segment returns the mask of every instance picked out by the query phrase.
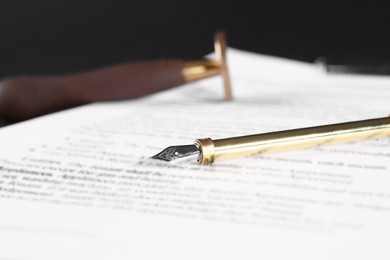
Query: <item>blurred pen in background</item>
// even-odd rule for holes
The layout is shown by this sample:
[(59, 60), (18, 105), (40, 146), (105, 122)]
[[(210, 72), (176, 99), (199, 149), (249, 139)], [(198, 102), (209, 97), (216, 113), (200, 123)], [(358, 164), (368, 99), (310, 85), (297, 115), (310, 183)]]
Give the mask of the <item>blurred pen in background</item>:
[(386, 76), (390, 76), (390, 62), (386, 61), (374, 60), (358, 60), (349, 58), (335, 57), (319, 57), (314, 63), (320, 66), (324, 70), (328, 73), (333, 74), (354, 74), (371, 75)]

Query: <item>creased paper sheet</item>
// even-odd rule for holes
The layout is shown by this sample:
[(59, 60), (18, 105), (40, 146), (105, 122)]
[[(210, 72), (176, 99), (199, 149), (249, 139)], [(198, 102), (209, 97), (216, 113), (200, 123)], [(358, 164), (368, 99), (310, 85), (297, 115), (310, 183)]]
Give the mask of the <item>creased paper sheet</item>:
[(252, 54), (230, 49), (228, 55), (232, 75), (234, 102), (223, 102), (222, 79), (214, 78), (136, 100), (92, 104), (0, 129), (0, 259), (273, 259), (389, 259), (390, 217), (390, 138), (382, 139), (220, 161), (211, 166), (199, 167), (194, 156), (169, 163), (147, 159), (169, 145), (190, 144), (197, 138), (209, 137), (213, 139), (387, 116), (389, 112), (390, 79), (386, 77), (328, 76), (312, 65)]

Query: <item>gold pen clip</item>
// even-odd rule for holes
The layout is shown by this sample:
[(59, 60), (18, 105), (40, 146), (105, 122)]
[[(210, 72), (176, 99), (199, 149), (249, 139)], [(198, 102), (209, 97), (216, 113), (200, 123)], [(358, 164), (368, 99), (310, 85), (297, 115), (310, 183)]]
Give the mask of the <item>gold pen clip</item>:
[(225, 100), (229, 101), (233, 99), (230, 79), (228, 67), (227, 62), (226, 53), (227, 45), (225, 35), (222, 31), (215, 33), (214, 45), (215, 51), (217, 58), (216, 60), (209, 60), (205, 59), (201, 60), (187, 61), (184, 62), (183, 71), (182, 71), (184, 79), (186, 83), (218, 75), (221, 75), (223, 79), (225, 95)]

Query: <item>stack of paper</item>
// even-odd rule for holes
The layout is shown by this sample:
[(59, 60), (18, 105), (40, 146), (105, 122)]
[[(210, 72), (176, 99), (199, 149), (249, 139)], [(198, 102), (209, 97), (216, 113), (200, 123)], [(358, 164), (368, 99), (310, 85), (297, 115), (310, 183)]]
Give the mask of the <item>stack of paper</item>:
[(211, 166), (199, 166), (193, 157), (167, 163), (148, 158), (170, 145), (192, 144), (196, 138), (220, 138), (380, 117), (390, 114), (390, 78), (341, 75), (329, 76), (313, 65), (247, 53), (230, 49), (228, 55), (232, 77), (234, 102), (223, 102), (222, 79), (214, 78), (174, 89), (145, 98), (120, 102), (97, 103), (50, 115), (0, 129), (0, 259), (67, 259), (226, 259), (389, 259), (390, 217), (390, 138), (219, 161)]

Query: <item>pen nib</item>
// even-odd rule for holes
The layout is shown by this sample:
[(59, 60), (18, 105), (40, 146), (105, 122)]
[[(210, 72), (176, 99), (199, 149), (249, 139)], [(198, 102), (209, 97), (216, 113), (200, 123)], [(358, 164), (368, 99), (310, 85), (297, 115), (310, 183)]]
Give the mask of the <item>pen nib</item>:
[(199, 150), (197, 146), (195, 145), (184, 145), (180, 146), (170, 146), (165, 149), (159, 153), (149, 158), (153, 159), (157, 159), (159, 160), (170, 161), (176, 159), (181, 158), (192, 155), (199, 154)]

